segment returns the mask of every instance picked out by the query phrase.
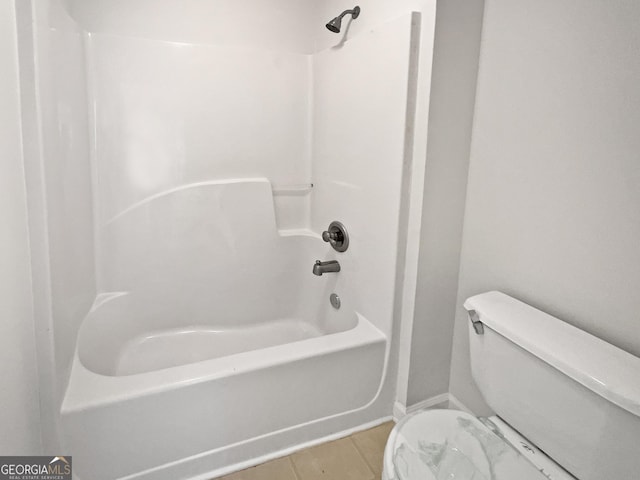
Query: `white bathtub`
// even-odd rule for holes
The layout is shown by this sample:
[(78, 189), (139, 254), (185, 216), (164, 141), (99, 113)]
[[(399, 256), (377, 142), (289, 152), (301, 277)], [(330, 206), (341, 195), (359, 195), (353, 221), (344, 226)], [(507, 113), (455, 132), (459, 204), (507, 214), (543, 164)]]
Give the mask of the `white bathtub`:
[[(78, 357), (81, 364), (90, 371), (103, 376), (117, 377), (149, 373), (199, 362), (219, 359), (244, 353), (317, 338), (354, 329), (360, 323), (357, 314), (347, 308), (336, 310), (329, 307), (328, 296), (322, 308), (316, 302), (310, 303), (307, 312), (283, 312), (283, 316), (268, 318), (255, 318), (232, 324), (221, 321), (207, 306), (192, 300), (130, 294), (103, 295), (84, 321), (80, 332), (78, 344)], [(227, 305), (219, 309), (231, 316), (232, 312), (243, 309), (242, 305)]]
[(324, 418), (363, 408), (376, 398), (384, 370), (386, 339), (369, 321), (353, 310), (326, 311), (326, 317), (312, 321), (285, 319), (233, 329), (215, 329), (204, 326), (158, 328), (158, 323), (176, 321), (170, 317), (149, 311), (148, 299), (138, 302), (131, 294), (112, 298), (93, 310), (83, 325), (62, 412), (67, 444), (74, 457), (74, 470), (79, 478), (93, 480), (120, 478), (188, 478), (230, 466), (225, 450), (247, 444), (250, 459), (252, 440)]

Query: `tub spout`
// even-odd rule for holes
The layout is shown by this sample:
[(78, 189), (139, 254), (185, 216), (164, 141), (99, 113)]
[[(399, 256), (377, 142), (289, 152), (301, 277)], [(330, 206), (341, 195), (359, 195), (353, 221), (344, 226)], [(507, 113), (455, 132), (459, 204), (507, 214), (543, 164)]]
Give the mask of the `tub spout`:
[(317, 259), (313, 267), (313, 275), (321, 276), (325, 273), (335, 272), (339, 272), (341, 268), (338, 261), (334, 260), (323, 262)]

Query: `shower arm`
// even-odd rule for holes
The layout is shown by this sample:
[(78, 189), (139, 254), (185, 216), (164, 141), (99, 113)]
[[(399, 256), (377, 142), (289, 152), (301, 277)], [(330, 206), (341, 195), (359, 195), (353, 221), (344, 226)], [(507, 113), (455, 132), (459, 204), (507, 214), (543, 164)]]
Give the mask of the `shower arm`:
[(337, 17), (336, 18), (341, 20), (345, 15), (350, 14), (351, 14), (353, 19), (357, 18), (360, 12), (360, 7), (357, 6), (352, 9), (349, 9), (344, 11)]

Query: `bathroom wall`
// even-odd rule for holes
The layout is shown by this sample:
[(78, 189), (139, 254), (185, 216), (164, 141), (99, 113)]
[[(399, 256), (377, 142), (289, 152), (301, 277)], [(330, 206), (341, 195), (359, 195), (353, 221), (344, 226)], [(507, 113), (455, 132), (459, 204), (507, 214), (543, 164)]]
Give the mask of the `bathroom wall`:
[(415, 67), (420, 15), (409, 13), (350, 39), (338, 47), (329, 48), (313, 56), (313, 151), (312, 180), (314, 184), (311, 205), (311, 226), (314, 231), (322, 233), (334, 219), (343, 222), (349, 232), (350, 246), (347, 252), (331, 256), (339, 259), (342, 269), (336, 288), (342, 297), (355, 296), (355, 308), (384, 332), (391, 332), (399, 245), (398, 232), (402, 227), (400, 210), (408, 167), (405, 156), (406, 132), (411, 129), (414, 121), (413, 112), (407, 105), (407, 100), (415, 94)]
[(412, 336), (407, 405), (412, 405), (448, 392), (453, 328), (452, 318), (455, 314), (460, 254), (470, 145), (484, 4), (484, 0), (447, 0), (437, 2), (432, 82), (429, 115), (427, 155), (424, 189), (418, 282), (415, 294), (416, 303)]
[(110, 221), (130, 206), (148, 197), (188, 183), (229, 178), (266, 177), (276, 186), (309, 183), (310, 174), (309, 145), (309, 108), (310, 58), (305, 55), (268, 51), (257, 45), (241, 48), (179, 43), (91, 33), (88, 37), (89, 79), (96, 135), (94, 156), (98, 221), (100, 225)]
[(575, 0), (529, 2), (522, 0), (486, 0), (475, 118), (474, 123), (451, 376), (451, 392), (466, 405), (481, 414), (487, 412), (470, 375), (466, 313), (459, 307), (468, 296), (497, 288), (585, 330), (633, 354), (640, 355), (640, 253), (640, 158), (640, 91), (637, 84), (640, 77), (640, 3), (623, 0), (582, 2)]
[(33, 315), (25, 185), (21, 141), (16, 21), (14, 2), (10, 0), (0, 0), (0, 62), (3, 66), (3, 73), (0, 77), (0, 162), (0, 237), (0, 376), (3, 384), (0, 390), (0, 455), (32, 455), (41, 453), (38, 396), (38, 389)]
[[(419, 238), (414, 247), (408, 246), (406, 260), (405, 293), (412, 297), (403, 301), (402, 324), (398, 380), (398, 401), (406, 407), (448, 392), (453, 324), (451, 320), (455, 311), (462, 225), (480, 40), (483, 10), (483, 0), (450, 0), (435, 2), (420, 0), (387, 1), (381, 0), (364, 0), (357, 3), (363, 8), (360, 17), (345, 29), (345, 39), (365, 32), (378, 22), (414, 11), (421, 13), (421, 31), (418, 73), (419, 82), (416, 92), (412, 183), (420, 193), (405, 206), (411, 216), (409, 235)], [(317, 16), (327, 20), (351, 5), (341, 1), (332, 0), (319, 3)], [(319, 30), (314, 41), (314, 49), (325, 48), (336, 41)]]
[[(419, 340), (412, 346), (420, 245), (421, 241), (421, 228), (425, 179), (425, 166), (427, 155), (427, 144), (434, 44), (434, 31), (436, 20), (436, 0), (403, 0), (390, 2), (383, 0), (364, 0), (358, 3), (363, 10), (357, 20), (351, 22), (345, 18), (339, 39), (348, 39), (369, 31), (376, 25), (413, 12), (420, 13), (420, 35), (417, 44), (419, 52), (415, 67), (417, 84), (408, 104), (413, 109), (414, 121), (408, 133), (410, 146), (405, 149), (406, 158), (412, 161), (412, 167), (406, 178), (405, 190), (408, 194), (400, 210), (406, 217), (399, 220), (409, 226), (399, 240), (401, 255), (399, 260), (403, 274), (397, 279), (398, 293), (394, 310), (397, 331), (393, 334), (400, 340), (392, 355), (398, 359), (396, 402), (404, 408), (408, 405), (409, 389), (418, 377), (420, 385), (438, 383), (439, 372), (434, 380), (425, 368), (414, 368), (410, 375), (412, 348), (430, 348)], [(318, 2), (317, 14), (319, 21), (325, 23), (345, 9), (354, 6), (338, 0)], [(340, 44), (335, 37), (321, 31), (315, 31), (314, 49), (318, 50)], [(424, 390), (410, 395), (412, 402), (423, 394)], [(420, 312), (416, 318), (424, 318)], [(435, 177), (431, 181), (438, 182)]]
[(29, 218), (30, 245), (32, 264), (34, 307), (43, 436), (45, 449), (55, 449), (58, 439), (56, 423), (62, 396), (67, 382), (79, 327), (95, 296), (92, 199), (89, 154), (89, 138), (83, 38), (75, 23), (66, 14), (57, 0), (17, 3), (24, 160)]
[(142, 38), (186, 43), (249, 47), (259, 46), (264, 49), (299, 53), (311, 53), (312, 45), (310, 32), (323, 29), (325, 24), (317, 22), (313, 15), (317, 2), (313, 0), (280, 0), (240, 2), (232, 0), (64, 0), (72, 15), (86, 31)]
[[(384, 15), (371, 15), (380, 24), (371, 24), (358, 35), (333, 35), (324, 28), (325, 18), (314, 17), (327, 47), (312, 56), (290, 52), (292, 45), (280, 45), (283, 51), (267, 50), (261, 37), (270, 31), (252, 32), (241, 46), (234, 38), (209, 38), (210, 45), (170, 41), (158, 39), (172, 36), (170, 30), (139, 38), (133, 22), (128, 29), (109, 20), (124, 6), (110, 1), (108, 11), (97, 5), (101, 23), (91, 23), (88, 4), (70, 5), (77, 20), (99, 32), (87, 35), (89, 87), (95, 127), (94, 175), (99, 291), (108, 291), (128, 283), (113, 280), (123, 275), (115, 272), (124, 243), (140, 253), (130, 232), (121, 231), (121, 242), (112, 236), (130, 209), (144, 200), (187, 184), (234, 178), (266, 177), (274, 184), (278, 227), (323, 230), (336, 215), (326, 212), (318, 222), (318, 210), (328, 209), (331, 196), (321, 189), (330, 181), (355, 187), (362, 210), (380, 210), (381, 218), (398, 218), (400, 187), (390, 190), (386, 184), (394, 174), (400, 182), (405, 154), (405, 131), (413, 128), (412, 118), (407, 126), (407, 105), (415, 100), (415, 91), (409, 92), (410, 25), (389, 33)], [(314, 178), (321, 180), (310, 195), (293, 195), (301, 204), (282, 222), (281, 191), (291, 187), (310, 185), (313, 159)], [(132, 271), (128, 278), (141, 272), (141, 262), (124, 262)], [(394, 298), (372, 293), (372, 297), (390, 307)], [(314, 197), (315, 218), (309, 224), (308, 198)], [(378, 268), (373, 262), (362, 262), (363, 272)], [(345, 155), (351, 150), (357, 156), (351, 168)], [(132, 22), (138, 7), (142, 13), (145, 2), (136, 2), (133, 8)], [(327, 179), (327, 154), (335, 164)], [(385, 275), (395, 275), (394, 262), (379, 261), (392, 269)], [(391, 315), (383, 315), (385, 332), (390, 328)], [(399, 162), (389, 167), (382, 163), (386, 156)], [(211, 207), (202, 202), (197, 205), (205, 216)], [(377, 245), (372, 230), (364, 242)], [(210, 2), (207, 8), (222, 8), (223, 2)], [(354, 202), (347, 201), (338, 207), (346, 211)], [(370, 166), (380, 164), (381, 173), (375, 174)], [(356, 210), (353, 223), (364, 223)], [(371, 170), (365, 179), (359, 175), (363, 169)], [(315, 41), (313, 29), (304, 36)], [(380, 196), (380, 189), (387, 189), (390, 195)], [(398, 224), (388, 225), (391, 231), (398, 231)], [(381, 143), (371, 140), (372, 131)], [(345, 132), (354, 132), (351, 138), (345, 138)], [(370, 159), (361, 147), (366, 144)], [(381, 257), (394, 249), (382, 250)], [(390, 207), (392, 214), (382, 215)], [(253, 19), (258, 13), (247, 12)], [(386, 245), (394, 245), (394, 237)]]
[[(151, 252), (145, 248), (149, 239), (123, 227), (127, 221), (127, 212), (143, 201), (189, 184), (239, 178), (268, 178), (277, 194), (293, 188), (295, 196), (277, 195), (275, 202), (278, 228), (308, 228), (310, 179), (309, 124), (311, 63), (307, 55), (266, 50), (261, 46), (241, 47), (189, 44), (92, 33), (87, 38), (89, 65), (89, 85), (95, 129), (95, 144), (92, 160), (94, 171), (94, 198), (96, 213), (98, 283), (100, 292), (124, 289), (137, 291), (157, 275), (154, 270), (150, 277), (140, 278), (142, 265)], [(189, 207), (194, 218), (209, 218), (214, 205), (200, 200)], [(178, 213), (160, 213), (154, 222), (163, 229), (178, 220)], [(163, 249), (152, 263), (169, 265), (172, 254)], [(142, 254), (132, 263), (122, 248)], [(194, 251), (195, 245), (187, 242), (180, 252)], [(120, 281), (140, 277), (138, 282)], [(270, 195), (262, 201), (274, 202)]]

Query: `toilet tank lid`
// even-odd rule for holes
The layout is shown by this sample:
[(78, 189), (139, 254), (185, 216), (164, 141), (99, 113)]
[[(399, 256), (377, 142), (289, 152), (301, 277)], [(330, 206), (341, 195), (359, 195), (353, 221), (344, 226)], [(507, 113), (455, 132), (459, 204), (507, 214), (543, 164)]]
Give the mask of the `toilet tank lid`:
[(474, 310), (483, 324), (498, 333), (579, 383), (611, 402), (640, 417), (640, 358), (633, 355), (563, 321), (498, 291), (492, 291), (468, 298), (464, 303), (465, 310)]

